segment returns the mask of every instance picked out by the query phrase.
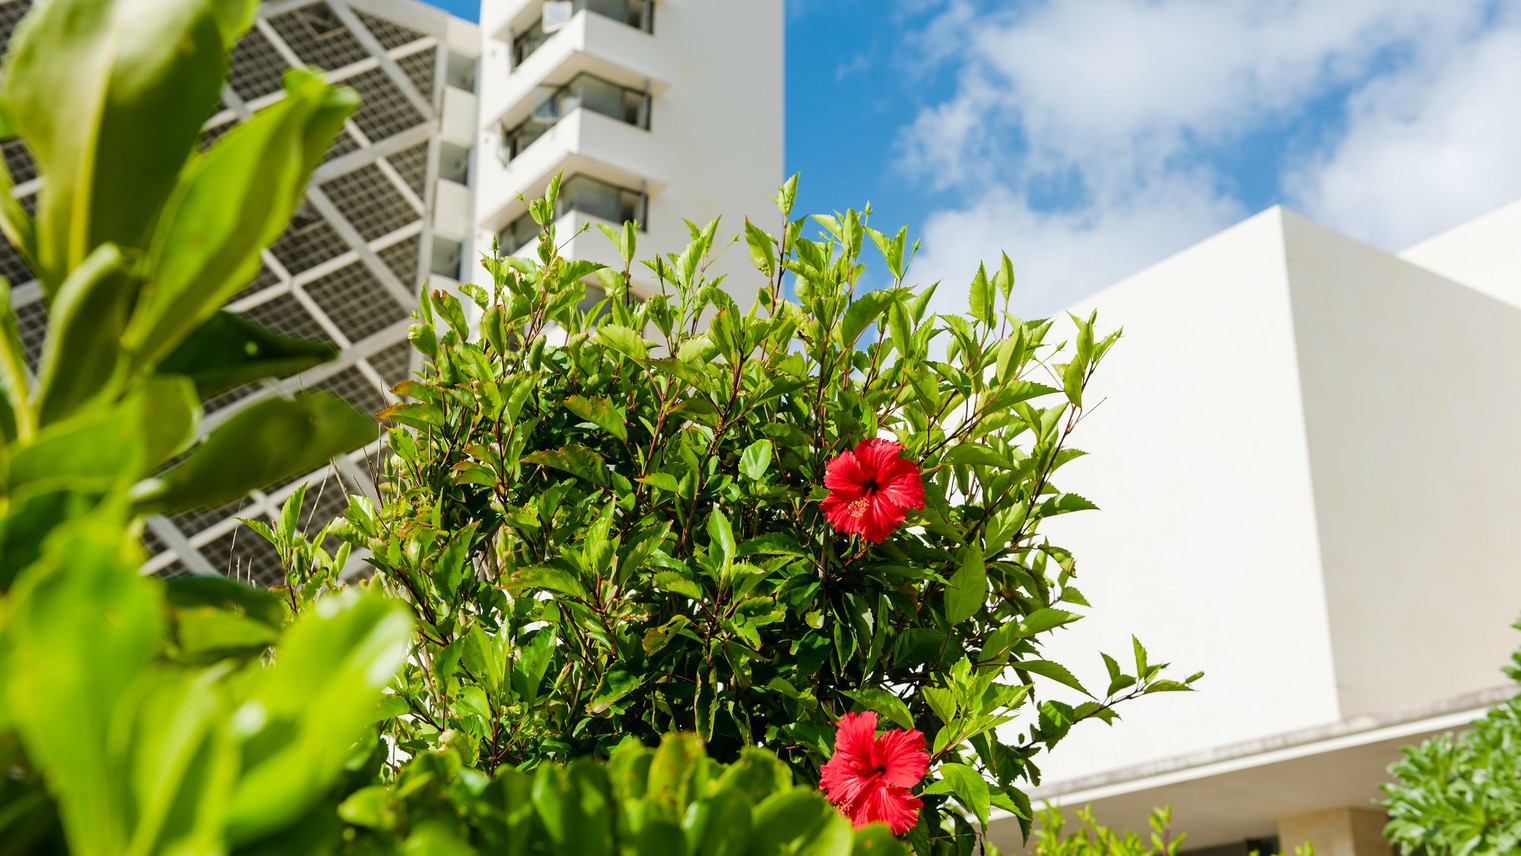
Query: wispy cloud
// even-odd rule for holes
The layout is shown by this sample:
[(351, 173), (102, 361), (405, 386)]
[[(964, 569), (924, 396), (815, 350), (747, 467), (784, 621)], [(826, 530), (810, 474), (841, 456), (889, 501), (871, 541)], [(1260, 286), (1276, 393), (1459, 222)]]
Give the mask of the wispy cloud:
[[(1521, 89), (1521, 35), (1486, 0), (1257, 0), (1096, 0), (1019, 6), (964, 0), (902, 0), (932, 17), (910, 45), (917, 63), (955, 74), (950, 95), (927, 104), (899, 136), (899, 162), (906, 172), (953, 202), (926, 217), (921, 276), (946, 279), (947, 300), (954, 300), (977, 261), (1008, 248), (1021, 274), (1023, 311), (1047, 313), (1216, 231), (1247, 213), (1219, 164), (1250, 134), (1280, 134), (1284, 148), (1251, 169), (1267, 170), (1280, 187), (1280, 195), (1338, 228), (1397, 247), (1521, 194), (1521, 163), (1513, 155), (1521, 118), (1508, 104)], [(1308, 136), (1310, 151), (1291, 151), (1288, 140)]]

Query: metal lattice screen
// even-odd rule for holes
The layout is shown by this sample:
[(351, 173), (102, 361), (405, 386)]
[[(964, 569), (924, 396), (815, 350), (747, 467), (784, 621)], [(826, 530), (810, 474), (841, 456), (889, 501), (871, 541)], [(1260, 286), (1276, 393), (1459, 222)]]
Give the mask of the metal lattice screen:
[[(349, 0), (317, 0), (303, 4), (282, 3), (262, 10), (256, 24), (234, 49), (230, 80), (224, 88), (220, 111), (208, 120), (201, 143), (204, 148), (259, 109), (280, 100), (282, 72), (295, 64), (325, 69), (330, 80), (356, 88), (364, 100), (315, 175), (306, 200), (290, 227), (263, 255), (263, 267), (229, 307), (283, 332), (327, 340), (342, 348), (339, 360), (291, 379), (245, 386), (205, 402), (208, 428), (260, 397), (301, 389), (326, 389), (373, 413), (388, 404), (390, 388), (408, 375), (412, 353), (404, 337), (423, 266), (418, 262), (425, 240), (430, 151), (441, 94), (434, 85), (442, 48), (438, 37), (349, 5)], [(272, 548), (236, 521), (238, 517), (270, 520), (296, 486), (309, 481), (303, 524), (315, 530), (343, 510), (351, 493), (374, 494), (373, 479), (383, 451), (373, 446), (354, 453), (317, 472), (254, 494), (233, 505), (149, 520), (143, 541), (150, 557), (144, 569), (161, 575), (226, 574), (266, 584), (281, 581), (279, 561)], [(32, 275), (12, 248), (0, 241), (0, 273), (12, 282), (23, 344), (34, 368), (46, 327), (46, 307)], [(16, 181), (15, 196), (30, 209), (41, 183), (23, 144), (13, 141), (0, 145), (0, 152)], [(13, 28), (33, 0), (0, 0), (0, 53)]]

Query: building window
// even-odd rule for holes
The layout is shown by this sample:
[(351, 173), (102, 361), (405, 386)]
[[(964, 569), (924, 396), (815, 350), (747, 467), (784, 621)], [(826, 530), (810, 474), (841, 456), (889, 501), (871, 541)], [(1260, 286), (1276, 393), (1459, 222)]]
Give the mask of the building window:
[[(643, 232), (647, 211), (647, 198), (643, 190), (632, 190), (583, 175), (576, 175), (565, 179), (561, 185), (555, 215), (557, 219), (572, 211), (590, 215), (612, 223), (635, 221)], [(506, 227), (498, 236), (502, 251), (511, 255), (537, 238), (540, 230), (530, 215), (526, 213)]]
[[(583, 11), (587, 11), (649, 33), (653, 33), (654, 11), (654, 0), (573, 0), (571, 8), (572, 16)], [(554, 33), (544, 31), (542, 18), (528, 27), (523, 33), (515, 35), (512, 46), (512, 59), (514, 69), (542, 46)]]
[(647, 91), (627, 88), (588, 74), (582, 73), (555, 91), (537, 105), (529, 118), (513, 128), (503, 128), (500, 156), (504, 164), (514, 159), (569, 113), (577, 109), (586, 109), (646, 130), (649, 126), (649, 99)]

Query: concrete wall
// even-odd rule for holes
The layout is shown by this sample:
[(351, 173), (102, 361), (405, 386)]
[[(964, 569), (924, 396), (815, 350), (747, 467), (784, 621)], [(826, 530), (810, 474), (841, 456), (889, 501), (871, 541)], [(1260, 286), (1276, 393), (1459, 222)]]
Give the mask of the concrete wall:
[(1509, 626), (1521, 613), (1521, 530), (1514, 522), (1521, 495), (1521, 310), (1293, 215), (1285, 218), (1287, 253), (1323, 564), (1342, 718), (1402, 709), (1488, 688), (1505, 682), (1498, 670), (1521, 639)]
[(1263, 213), (1094, 297), (1075, 311), (1097, 307), (1102, 330), (1124, 327), (1124, 335), (1096, 374), (1089, 401), (1102, 401), (1075, 431), (1074, 445), (1091, 453), (1062, 469), (1056, 483), (1093, 499), (1102, 510), (1057, 518), (1046, 529), (1053, 542), (1069, 547), (1078, 559), (1078, 584), (1094, 607), (1094, 615), (1057, 634), (1047, 652), (1101, 692), (1107, 682), (1097, 649), (1128, 662), (1132, 632), (1146, 644), (1154, 662), (1173, 661), (1183, 676), (1201, 668), (1207, 673), (1198, 693), (1153, 697), (1122, 708), (1123, 722), (1112, 730), (1094, 722), (1078, 728), (1042, 766), (1048, 781), (1059, 781), (1331, 721), (1337, 716), (1330, 634), (1321, 577), (1294, 331), (1283, 254), (1283, 217), (1277, 209)]
[(1521, 200), (1510, 204), (1409, 248), (1398, 255), (1404, 259), (1513, 305), (1521, 306)]

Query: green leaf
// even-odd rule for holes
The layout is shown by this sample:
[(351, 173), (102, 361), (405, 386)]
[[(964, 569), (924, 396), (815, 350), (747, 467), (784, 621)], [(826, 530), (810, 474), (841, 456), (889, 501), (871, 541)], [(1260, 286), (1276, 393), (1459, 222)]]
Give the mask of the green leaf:
[(882, 688), (867, 686), (855, 691), (844, 691), (845, 695), (872, 710), (885, 716), (896, 725), (903, 729), (912, 730), (915, 726), (912, 716), (906, 704), (896, 696)]
[(847, 350), (853, 348), (860, 337), (869, 326), (877, 321), (884, 309), (896, 302), (898, 294), (892, 290), (880, 290), (857, 295), (847, 308), (841, 325), (840, 344)]
[(223, 35), (229, 14), (202, 0), (56, 0), (37, 5), (10, 44), (3, 72), (8, 112), (48, 182), (38, 201), (37, 273), (49, 295), (101, 244), (114, 243), (126, 248), (145, 248), (164, 203), (175, 186), (186, 157), (193, 151), (201, 126), (213, 110), (229, 64)]
[(988, 590), (985, 565), (981, 552), (970, 546), (961, 549), (958, 569), (949, 580), (945, 592), (945, 607), (947, 621), (954, 625), (971, 618), (986, 603)]
[(636, 360), (643, 360), (648, 358), (649, 345), (635, 331), (623, 326), (608, 324), (600, 324), (596, 329), (595, 335), (598, 342), (611, 349)]
[(643, 674), (622, 669), (613, 669), (604, 675), (598, 689), (593, 695), (588, 711), (594, 714), (602, 713), (620, 699), (642, 686), (648, 676)]
[(555, 591), (585, 599), (588, 593), (580, 580), (564, 569), (547, 565), (534, 565), (516, 572), (502, 584), (508, 591), (539, 589)]
[(1083, 693), (1085, 695), (1091, 695), (1067, 668), (1055, 662), (1043, 660), (1032, 660), (1010, 663), (1013, 668), (1048, 678)]
[(159, 582), (141, 576), (124, 551), (124, 522), (103, 512), (78, 518), (54, 532), (39, 563), (23, 570), (11, 594), (7, 629), (8, 665), (0, 677), (8, 717), (21, 738), (31, 762), (47, 773), (50, 790), (60, 799), (71, 852), (86, 854), (127, 853), (131, 821), (125, 772), (113, 764), (109, 740), (112, 721), (134, 682), (156, 654), (165, 624)]
[(228, 809), (227, 837), (230, 844), (245, 843), (286, 825), (309, 809), (336, 781), (362, 728), (371, 721), (380, 692), (402, 665), (412, 642), (412, 626), (406, 606), (379, 594), (358, 595), (351, 589), (319, 602), (286, 632), (273, 666), (253, 675), (248, 702), (232, 719), (232, 730), (242, 741), (242, 773)]
[(990, 793), (986, 780), (972, 768), (964, 764), (949, 763), (941, 766), (938, 771), (942, 778), (925, 788), (924, 793), (928, 794), (947, 793), (953, 794), (962, 805), (976, 816), (982, 828), (987, 826), (990, 803)]
[(1081, 618), (1080, 614), (1053, 608), (1040, 608), (1020, 620), (1018, 627), (1018, 638), (1028, 638), (1047, 631), (1073, 622)]
[(29, 484), (61, 481), (79, 490), (100, 491), (136, 480), (192, 440), (198, 425), (199, 410), (189, 383), (180, 378), (155, 378), (144, 384), (108, 410), (92, 409), (74, 418), (46, 427), (31, 444), (24, 446), (12, 457), (7, 481), (12, 490)]
[(583, 419), (592, 423), (621, 440), (627, 440), (627, 431), (623, 411), (606, 398), (590, 398), (577, 395), (568, 397), (564, 404), (565, 408)]
[(776, 266), (774, 243), (770, 236), (750, 222), (747, 217), (745, 224), (745, 235), (752, 261), (758, 271), (768, 278), (774, 274)]
[(578, 445), (570, 445), (559, 449), (542, 451), (521, 457), (523, 462), (560, 470), (577, 476), (598, 485), (607, 484), (607, 469), (602, 459), (596, 452)]
[(994, 292), (988, 281), (985, 267), (980, 263), (970, 288), (969, 297), (970, 315), (983, 324), (992, 324), (995, 313)]
[(328, 342), (285, 335), (239, 314), (219, 310), (194, 330), (154, 368), (158, 374), (187, 376), (195, 385), (198, 394), (204, 399), (236, 387), (268, 378), (285, 378), (337, 357), (338, 349)]
[(710, 538), (712, 547), (716, 549), (726, 565), (733, 560), (736, 550), (736, 546), (729, 519), (715, 506), (708, 516), (706, 528)]
[(78, 269), (72, 270), (59, 289), (49, 312), (48, 334), (40, 362), (38, 384), (38, 425), (44, 426), (70, 416), (92, 401), (114, 399), (126, 377), (126, 358), (121, 339), (136, 301), (140, 284), (118, 247), (107, 243), (96, 248)]
[(772, 445), (770, 440), (762, 439), (756, 441), (745, 448), (741, 455), (740, 464), (740, 471), (744, 476), (752, 481), (761, 481), (764, 477), (772, 459)]
[(195, 155), (166, 207), (150, 253), (151, 275), (125, 341), (135, 351), (138, 365), (151, 366), (170, 352), (258, 274), (260, 250), (280, 236), (302, 198), (307, 181), (348, 116), (358, 107), (358, 96), (350, 90), (326, 85), (315, 73), (293, 69), (286, 74), (286, 97), (218, 139), (206, 153)]
[(211, 432), (185, 460), (159, 478), (149, 480), (134, 487), (134, 499), (138, 513), (166, 513), (225, 504), (283, 478), (314, 471), (333, 457), (372, 442), (379, 433), (375, 421), (329, 393), (302, 393), (293, 398), (268, 398), (241, 410)]

